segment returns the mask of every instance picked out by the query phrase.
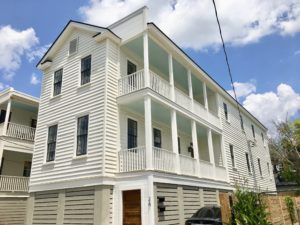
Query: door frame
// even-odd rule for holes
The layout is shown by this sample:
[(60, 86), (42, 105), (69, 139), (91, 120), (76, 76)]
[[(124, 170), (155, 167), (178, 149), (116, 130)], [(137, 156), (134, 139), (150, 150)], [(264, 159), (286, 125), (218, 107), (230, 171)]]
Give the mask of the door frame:
[(144, 210), (147, 209), (148, 203), (146, 192), (146, 183), (138, 181), (136, 181), (134, 186), (132, 182), (131, 182), (120, 184), (117, 185), (115, 189), (115, 195), (116, 203), (114, 206), (114, 211), (117, 215), (115, 216), (116, 220), (114, 224), (115, 225), (122, 225), (123, 221), (123, 191), (138, 190), (140, 190), (141, 196), (141, 219), (142, 225), (147, 224), (146, 221), (148, 221), (148, 212)]

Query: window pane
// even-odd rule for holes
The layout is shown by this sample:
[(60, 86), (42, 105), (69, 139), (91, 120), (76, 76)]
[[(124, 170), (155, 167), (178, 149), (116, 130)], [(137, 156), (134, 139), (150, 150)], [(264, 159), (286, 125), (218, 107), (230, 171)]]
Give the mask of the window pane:
[(54, 85), (53, 83), (54, 87), (53, 94), (55, 96), (61, 93), (62, 79), (63, 69), (61, 69), (57, 71), (54, 74)]
[(248, 172), (251, 173), (250, 163), (249, 158), (249, 156), (247, 152), (246, 155), (246, 160), (247, 164)]
[(87, 150), (87, 146), (88, 128), (88, 123), (89, 117), (87, 116), (89, 115), (78, 118), (77, 133), (77, 149), (76, 153), (77, 155), (81, 155), (86, 154)]
[(91, 55), (90, 55), (86, 57), (81, 60), (81, 85), (85, 84), (90, 82), (91, 68)]
[(127, 145), (128, 149), (132, 148), (136, 148), (137, 146), (137, 122), (133, 120), (129, 119), (128, 120), (128, 141)]
[(162, 145), (161, 140), (161, 131), (159, 129), (155, 129), (154, 127), (153, 131), (154, 135), (153, 134), (154, 138), (154, 147), (161, 148), (161, 143)]
[(234, 146), (230, 145), (230, 153), (231, 155), (232, 167), (235, 167), (235, 161), (234, 156), (233, 147)]
[(55, 158), (56, 143), (57, 135), (57, 125), (54, 125), (48, 128), (48, 136), (47, 153), (47, 157), (46, 161), (53, 161)]

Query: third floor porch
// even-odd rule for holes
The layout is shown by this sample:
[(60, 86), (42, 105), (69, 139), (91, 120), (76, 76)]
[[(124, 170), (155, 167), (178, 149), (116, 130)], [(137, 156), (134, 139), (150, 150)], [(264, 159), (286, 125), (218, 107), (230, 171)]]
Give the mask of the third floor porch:
[(220, 128), (219, 107), (220, 98), (215, 89), (204, 76), (202, 76), (186, 62), (182, 60), (174, 53), (172, 53), (165, 48), (150, 34), (146, 33), (135, 38), (121, 47), (120, 62), (120, 76), (118, 83), (118, 91), (119, 101), (123, 97), (127, 99), (130, 96), (140, 95), (142, 90), (149, 89), (159, 97), (166, 99), (172, 103), (188, 111), (214, 125)]

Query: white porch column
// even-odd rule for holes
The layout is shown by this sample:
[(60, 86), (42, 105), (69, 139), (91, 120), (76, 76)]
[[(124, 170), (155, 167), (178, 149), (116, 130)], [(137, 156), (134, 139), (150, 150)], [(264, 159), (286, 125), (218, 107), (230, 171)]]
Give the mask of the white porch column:
[(154, 186), (153, 175), (149, 175), (148, 180), (147, 178), (148, 188), (148, 224), (154, 225), (155, 223), (155, 209), (154, 205), (155, 205), (154, 201), (158, 201), (153, 197), (155, 197), (154, 190)]
[(150, 85), (150, 81), (149, 64), (149, 53), (148, 38), (148, 34), (146, 30), (143, 35), (143, 45), (144, 61), (144, 77), (145, 87), (149, 87)]
[(196, 122), (193, 120), (191, 120), (192, 137), (193, 148), (194, 152), (194, 157), (196, 160), (196, 172), (197, 176), (200, 176), (200, 161), (198, 145), (197, 131)]
[(175, 101), (175, 91), (174, 80), (173, 65), (173, 59), (171, 54), (168, 55), (168, 59), (169, 75), (169, 81), (171, 89), (170, 88), (171, 94), (170, 92), (171, 100), (174, 101)]
[(204, 102), (204, 106), (207, 111), (208, 109), (208, 104), (207, 93), (206, 84), (207, 83), (203, 82), (203, 90)]
[(214, 152), (213, 147), (212, 132), (210, 128), (208, 128), (207, 134), (208, 140), (208, 144), (209, 154), (210, 162), (213, 166), (214, 172), (214, 179), (215, 177), (215, 165)]
[(177, 125), (177, 121), (176, 110), (172, 109), (171, 110), (171, 124), (172, 142), (172, 147), (173, 151), (175, 154), (176, 159), (175, 166), (175, 171), (176, 173), (180, 173), (180, 161), (178, 149), (178, 136)]
[(152, 134), (153, 136), (152, 128), (152, 124), (151, 105), (151, 99), (149, 96), (145, 96), (144, 100), (144, 104), (145, 130), (145, 141), (146, 159), (146, 169), (149, 170), (153, 169), (153, 162), (152, 145), (153, 141)]
[(11, 99), (9, 99), (7, 105), (5, 118), (2, 134), (5, 135), (6, 135), (8, 125), (10, 113), (11, 107)]
[(188, 81), (189, 96), (191, 103), (191, 109), (193, 109), (193, 104), (194, 106), (193, 101), (193, 90), (192, 83), (191, 70), (189, 70), (187, 71)]

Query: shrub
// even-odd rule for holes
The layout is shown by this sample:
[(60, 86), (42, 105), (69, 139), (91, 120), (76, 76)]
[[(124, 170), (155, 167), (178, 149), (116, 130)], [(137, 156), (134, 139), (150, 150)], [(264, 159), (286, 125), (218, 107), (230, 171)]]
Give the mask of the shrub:
[(287, 208), (287, 209), (289, 213), (290, 218), (293, 225), (296, 221), (296, 217), (295, 212), (293, 199), (289, 196), (287, 196), (286, 198), (285, 196), (285, 201)]

